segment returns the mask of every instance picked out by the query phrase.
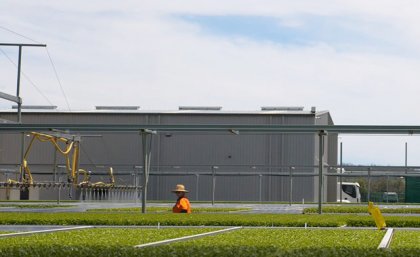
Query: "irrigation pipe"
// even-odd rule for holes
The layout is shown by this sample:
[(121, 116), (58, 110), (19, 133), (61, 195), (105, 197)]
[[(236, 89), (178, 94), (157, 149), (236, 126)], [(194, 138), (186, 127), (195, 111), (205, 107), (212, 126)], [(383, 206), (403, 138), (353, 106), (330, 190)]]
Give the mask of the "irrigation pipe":
[(215, 235), (217, 234), (224, 233), (235, 230), (241, 229), (243, 227), (231, 227), (233, 228), (229, 228), (215, 231), (209, 232), (193, 235), (177, 238), (160, 241), (143, 244), (134, 246), (136, 248), (142, 248), (152, 246), (156, 246), (173, 243), (176, 242), (189, 240), (207, 236)]
[(33, 234), (50, 233), (62, 231), (77, 230), (83, 229), (94, 228), (94, 226), (78, 226), (76, 227), (65, 228), (53, 229), (45, 230), (33, 231), (21, 232), (6, 234), (2, 234), (1, 233), (0, 238), (14, 237), (19, 236), (31, 235)]
[(389, 230), (388, 228), (384, 236), (377, 249), (387, 249), (389, 246), (391, 242), (394, 230), (395, 229), (390, 228)]

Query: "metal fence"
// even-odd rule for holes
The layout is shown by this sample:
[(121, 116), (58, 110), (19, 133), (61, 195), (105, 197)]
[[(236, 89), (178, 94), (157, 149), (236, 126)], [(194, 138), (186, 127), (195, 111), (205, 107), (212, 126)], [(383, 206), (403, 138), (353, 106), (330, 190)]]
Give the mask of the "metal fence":
[[(190, 199), (196, 201), (206, 201), (214, 203), (216, 201), (238, 201), (269, 202), (279, 201), (291, 203), (302, 202), (314, 202), (317, 194), (317, 188), (314, 181), (319, 175), (317, 166), (293, 165), (288, 166), (238, 165), (200, 165), (186, 166), (160, 166), (151, 168), (148, 195), (149, 200), (170, 200), (174, 197), (170, 190), (178, 183), (185, 184), (190, 190)], [(420, 167), (382, 166), (327, 166), (323, 177), (325, 192), (323, 201), (327, 202), (327, 195), (331, 199), (336, 199), (337, 184), (340, 180), (356, 182), (363, 178), (366, 183), (362, 185), (362, 201), (391, 202), (388, 198), (384, 198), (384, 192), (394, 191), (387, 182), (384, 190), (378, 191), (373, 190), (376, 178), (382, 178), (388, 181), (395, 179), (403, 179), (407, 177), (420, 177)], [(142, 177), (143, 167), (136, 165), (114, 166), (116, 185), (121, 185), (120, 189), (111, 190), (95, 189), (81, 189), (75, 199), (86, 200), (130, 200), (137, 201), (140, 196), (139, 187), (143, 184)], [(33, 172), (35, 181), (52, 182), (65, 182), (65, 173), (61, 166), (57, 166), (57, 173), (51, 173), (52, 168), (34, 164)], [(16, 177), (19, 172), (18, 167), (0, 167), (0, 181), (7, 181), (7, 178)], [(100, 167), (98, 171), (92, 172), (92, 181), (107, 181), (107, 173), (104, 167)], [(398, 196), (398, 202), (405, 202), (404, 189), (397, 192)], [(56, 197), (57, 191), (51, 190), (51, 196), (44, 192), (43, 196), (49, 199)], [(128, 193), (127, 185), (132, 186), (133, 190)], [(89, 170), (96, 167), (82, 167)]]

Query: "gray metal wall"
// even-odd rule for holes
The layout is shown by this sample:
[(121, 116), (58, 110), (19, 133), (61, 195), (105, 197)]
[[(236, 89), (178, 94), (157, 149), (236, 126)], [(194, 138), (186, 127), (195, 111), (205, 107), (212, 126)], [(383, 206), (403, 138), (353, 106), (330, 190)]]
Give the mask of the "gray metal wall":
[[(218, 166), (216, 173), (215, 200), (246, 201), (289, 201), (290, 183), (289, 177), (277, 175), (289, 172), (289, 167), (294, 166), (293, 174), (305, 172), (317, 172), (311, 167), (302, 167), (317, 165), (317, 137), (313, 135), (291, 134), (256, 134), (250, 135), (181, 133), (183, 134), (161, 134), (154, 136), (152, 150), (152, 174), (150, 180), (148, 198), (155, 200), (167, 200), (175, 198), (169, 191), (178, 183), (184, 183), (190, 190), (190, 198), (194, 200), (212, 200), (212, 166)], [(288, 125), (315, 124), (329, 124), (333, 122), (328, 114), (316, 119), (314, 114), (307, 113), (297, 114), (237, 114), (223, 113), (218, 114), (196, 113), (107, 113), (93, 112), (91, 113), (23, 113), (23, 122), (28, 123), (56, 123), (135, 124), (284, 124)], [(139, 169), (134, 166), (142, 166), (141, 136), (135, 133), (114, 134), (107, 133), (99, 135), (83, 136), (80, 167), (103, 174), (93, 178), (98, 181), (106, 178), (107, 167), (113, 166), (118, 184), (133, 184), (131, 173), (139, 174)], [(13, 169), (20, 160), (20, 134), (0, 134), (0, 167)], [(52, 165), (54, 161), (53, 147), (49, 144), (36, 142), (30, 154), (28, 161), (33, 172), (52, 172)], [(316, 200), (317, 180), (312, 177), (293, 177), (293, 201), (312, 201)], [(337, 159), (336, 136), (328, 136), (325, 159), (330, 165), (336, 165)], [(16, 114), (0, 113), (0, 118), (14, 120)], [(58, 164), (64, 164), (64, 157), (58, 156)], [(328, 190), (334, 190), (331, 182), (327, 182)], [(35, 175), (35, 180), (41, 180), (40, 176)], [(237, 173), (250, 174), (242, 177)], [(26, 137), (26, 145), (30, 138)]]

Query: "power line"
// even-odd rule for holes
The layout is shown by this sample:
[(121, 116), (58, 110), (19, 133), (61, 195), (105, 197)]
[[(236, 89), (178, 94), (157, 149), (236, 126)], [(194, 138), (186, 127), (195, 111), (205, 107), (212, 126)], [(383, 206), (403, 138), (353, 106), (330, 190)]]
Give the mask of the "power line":
[[(29, 77), (30, 76), (26, 75), (22, 70), (21, 72), (22, 74), (25, 78), (38, 92), (50, 105), (54, 105), (48, 98), (47, 96), (42, 93), (42, 92), (36, 85)], [(0, 48), (0, 50), (5, 57), (17, 68), (17, 64), (6, 54), (2, 48)]]
[(55, 66), (51, 56), (48, 50), (48, 48), (45, 48), (51, 64), (53, 68), (55, 76), (57, 80), (64, 98), (69, 111), (71, 112), (71, 109), (66, 95), (63, 88), (61, 81), (59, 77)]
[[(62, 93), (69, 111), (71, 111), (71, 109), (66, 95), (63, 88), (61, 81), (59, 77), (55, 66), (51, 56), (48, 50), (48, 48), (46, 48), (46, 51), (49, 58), (51, 64), (53, 68), (54, 73), (59, 85), (61, 92)], [(37, 43), (41, 43), (37, 41), (24, 35), (10, 29), (0, 26), (0, 28), (4, 30), (19, 36), (34, 42)], [(8, 59), (11, 60), (3, 51), (2, 49), (3, 54), (5, 54)], [(45, 96), (39, 91), (38, 87), (37, 90), (41, 93), (39, 94), (43, 95), (45, 99)], [(25, 74), (23, 75), (33, 84), (27, 77)], [(50, 101), (47, 99), (48, 102), (52, 105)]]
[(29, 40), (39, 44), (41, 44), (41, 43), (37, 41), (26, 36), (14, 31), (9, 29), (2, 26), (0, 26), (0, 28), (6, 31), (10, 32), (14, 34), (22, 37)]

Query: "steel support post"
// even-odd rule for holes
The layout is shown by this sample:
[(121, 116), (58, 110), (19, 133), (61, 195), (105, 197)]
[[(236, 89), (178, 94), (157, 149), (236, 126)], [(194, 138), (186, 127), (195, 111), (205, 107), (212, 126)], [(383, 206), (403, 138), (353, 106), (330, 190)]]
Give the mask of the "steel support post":
[(289, 203), (290, 207), (292, 205), (293, 191), (293, 183), (292, 170), (295, 168), (291, 166), (289, 168), (289, 191), (290, 189), (289, 194)]
[[(22, 132), (20, 136), (21, 137), (20, 158), (20, 177), (19, 181), (22, 182), (25, 178), (26, 175), (24, 173), (23, 166), (25, 151), (25, 132)], [(21, 122), (20, 120), (19, 122)]]
[[(19, 100), (20, 96), (20, 88), (21, 68), (22, 50), (22, 46), (20, 45), (19, 44), (18, 49), (19, 49), (18, 56), (17, 78), (17, 87), (16, 96)], [(21, 170), (20, 181), (23, 181), (25, 175), (23, 173), (23, 165), (25, 150), (24, 151), (25, 143), (25, 134), (23, 131), (21, 134), (21, 149), (20, 156)], [(17, 121), (20, 125), (22, 122), (22, 116), (21, 112), (22, 106), (22, 101), (18, 101), (17, 104), (18, 110)]]
[(139, 194), (139, 184), (138, 179), (139, 181), (138, 173), (135, 173), (135, 177), (134, 175), (135, 181), (135, 189), (134, 202), (136, 203), (138, 202)]
[[(22, 51), (22, 47), (23, 46), (19, 45), (18, 63), (17, 78), (17, 91), (16, 95), (18, 99), (20, 96), (20, 85), (21, 63)], [(18, 115), (17, 120), (18, 118), (18, 123), (21, 123), (22, 121), (21, 114), (21, 110), (22, 104), (20, 100), (17, 104), (18, 110)]]
[(142, 193), (142, 186), (140, 186), (142, 173), (141, 174), (141, 169), (143, 169), (143, 167), (141, 166), (134, 166), (134, 169), (139, 168), (137, 169), (139, 170), (135, 171), (137, 175), (136, 176), (137, 178), (136, 183), (137, 199), (140, 200)]
[(408, 168), (407, 170), (408, 160), (408, 146), (406, 141), (405, 143), (405, 172), (407, 175)]
[(386, 201), (388, 204), (389, 200), (389, 176), (387, 176), (386, 185), (387, 195), (386, 199), (388, 200)]
[(216, 170), (218, 167), (216, 166), (212, 166), (212, 205), (214, 205), (215, 199), (215, 192), (216, 182), (216, 178), (215, 174)]
[(262, 174), (257, 175), (259, 176), (259, 202), (262, 202)]
[(146, 213), (146, 206), (147, 196), (148, 182), (150, 171), (151, 157), (152, 135), (153, 134), (157, 132), (147, 131), (142, 131), (141, 133), (142, 137), (143, 157), (144, 168), (143, 171), (143, 177), (142, 198), (142, 210), (141, 208), (142, 213)]
[(340, 144), (340, 172), (339, 183), (340, 181), (339, 190), (339, 195), (340, 203), (342, 203), (342, 179), (343, 169), (342, 165), (343, 167), (343, 161), (342, 163), (343, 157), (342, 159), (343, 155), (343, 145), (341, 141)]
[(58, 206), (60, 204), (61, 192), (61, 177), (59, 174), (58, 180), (59, 184), (58, 185), (57, 198), (57, 202)]
[(319, 163), (318, 167), (319, 171), (319, 175), (318, 194), (318, 213), (321, 214), (322, 214), (322, 202), (323, 196), (322, 198), (323, 192), (323, 168), (324, 144), (324, 136), (327, 135), (326, 131), (321, 130), (321, 131), (318, 132), (319, 140)]
[(142, 135), (142, 140), (143, 160), (143, 165), (144, 163), (143, 170), (143, 176), (142, 195), (142, 213), (146, 213), (146, 201), (147, 197), (146, 195), (147, 191), (148, 177), (148, 170), (147, 166), (148, 160), (147, 141), (148, 137), (146, 133), (143, 132)]
[(135, 173), (133, 173), (135, 172), (131, 173), (131, 177), (133, 181), (133, 191), (130, 191), (131, 195), (132, 193), (131, 197), (134, 203), (136, 202), (136, 177)]
[(367, 190), (368, 190), (367, 199), (368, 203), (370, 201), (371, 187), (371, 169), (372, 168), (368, 167), (368, 186)]

